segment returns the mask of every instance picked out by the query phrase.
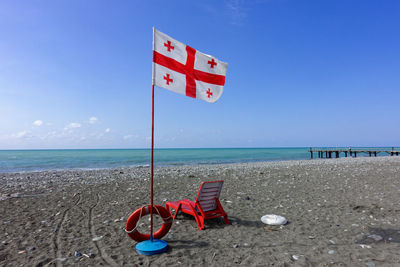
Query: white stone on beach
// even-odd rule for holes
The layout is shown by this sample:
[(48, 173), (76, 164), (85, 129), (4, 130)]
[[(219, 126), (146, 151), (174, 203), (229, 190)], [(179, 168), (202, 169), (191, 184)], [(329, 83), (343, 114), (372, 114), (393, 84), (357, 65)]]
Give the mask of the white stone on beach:
[(283, 225), (287, 223), (287, 221), (285, 217), (277, 215), (272, 214), (268, 214), (261, 217), (261, 221), (265, 224), (272, 225)]
[(102, 239), (104, 237), (102, 236), (97, 236), (99, 237), (95, 237), (91, 240), (94, 241), (98, 241)]

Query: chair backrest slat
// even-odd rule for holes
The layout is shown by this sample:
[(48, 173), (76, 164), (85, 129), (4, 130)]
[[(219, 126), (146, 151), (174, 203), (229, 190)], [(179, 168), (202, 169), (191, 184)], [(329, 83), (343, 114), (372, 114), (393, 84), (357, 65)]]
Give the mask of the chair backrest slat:
[(216, 209), (217, 207), (216, 199), (219, 199), (223, 184), (224, 181), (213, 181), (211, 182), (203, 182), (200, 187), (196, 198), (196, 202), (199, 203), (203, 210), (204, 211), (211, 211)]

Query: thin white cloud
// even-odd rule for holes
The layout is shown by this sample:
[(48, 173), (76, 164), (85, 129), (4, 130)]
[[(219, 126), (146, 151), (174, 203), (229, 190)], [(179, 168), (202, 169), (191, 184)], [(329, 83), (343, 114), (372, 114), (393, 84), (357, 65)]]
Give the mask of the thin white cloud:
[(89, 122), (90, 124), (94, 124), (98, 122), (98, 118), (93, 116), (94, 117), (89, 118)]
[(225, 0), (225, 5), (229, 12), (232, 20), (231, 23), (234, 24), (238, 25), (242, 24), (243, 19), (247, 16), (246, 15), (245, 9), (243, 6), (244, 1), (242, 0), (227, 0), (226, 2)]
[(123, 136), (124, 141), (125, 140), (132, 139), (136, 139), (140, 136), (136, 135), (128, 134), (130, 135), (127, 135)]
[(17, 133), (11, 135), (11, 137), (18, 139), (20, 139), (29, 138), (30, 136), (30, 132), (25, 130), (23, 131), (21, 131)]
[(37, 120), (33, 122), (33, 125), (38, 126), (39, 126), (43, 125), (43, 121), (41, 120)]
[(122, 139), (127, 140), (133, 137), (133, 135), (126, 135), (122, 137), (124, 138)]
[(65, 126), (64, 130), (67, 130), (79, 128), (81, 127), (81, 124), (79, 123), (74, 122), (72, 123), (71, 123), (66, 126)]
[(105, 133), (108, 133), (112, 130), (110, 128), (106, 128), (105, 131)]
[(61, 135), (56, 132), (58, 131), (51, 131), (47, 133), (40, 138), (43, 140), (45, 140), (51, 138), (56, 138), (60, 136)]

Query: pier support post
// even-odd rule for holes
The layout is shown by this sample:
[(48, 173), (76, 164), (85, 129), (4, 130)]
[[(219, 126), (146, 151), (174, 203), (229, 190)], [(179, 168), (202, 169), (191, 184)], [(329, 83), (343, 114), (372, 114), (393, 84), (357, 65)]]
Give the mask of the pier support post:
[(346, 157), (347, 157), (347, 153), (349, 152), (345, 151), (344, 150), (345, 156)]
[(339, 158), (339, 151), (334, 152), (336, 153), (336, 158)]

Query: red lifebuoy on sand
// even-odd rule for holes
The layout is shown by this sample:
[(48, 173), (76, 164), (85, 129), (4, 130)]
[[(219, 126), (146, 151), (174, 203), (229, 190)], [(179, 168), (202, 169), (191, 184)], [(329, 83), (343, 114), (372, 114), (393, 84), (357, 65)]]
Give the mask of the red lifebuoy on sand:
[[(136, 228), (137, 223), (140, 218), (150, 213), (150, 209), (151, 205), (147, 205), (149, 206), (144, 206), (138, 209), (132, 213), (129, 217), (127, 221), (125, 230), (132, 239), (138, 242), (144, 241), (150, 239), (150, 234), (143, 234), (139, 232)], [(153, 215), (158, 214), (163, 220), (163, 224), (161, 228), (157, 232), (153, 233), (153, 238), (159, 239), (166, 235), (171, 227), (173, 219), (169, 211), (164, 207), (157, 205), (153, 205)]]

